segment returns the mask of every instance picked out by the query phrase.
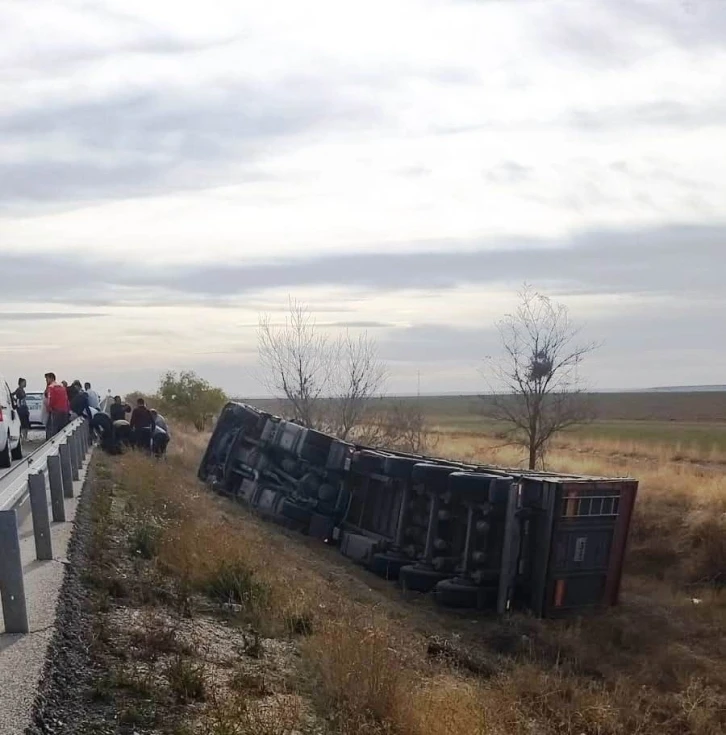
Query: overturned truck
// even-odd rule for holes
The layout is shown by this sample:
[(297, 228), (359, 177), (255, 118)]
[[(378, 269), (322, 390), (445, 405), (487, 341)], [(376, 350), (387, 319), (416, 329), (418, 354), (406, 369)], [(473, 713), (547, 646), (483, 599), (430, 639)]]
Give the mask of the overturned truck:
[(232, 402), (223, 408), (199, 468), (199, 477), (215, 491), (232, 497), (271, 519), (338, 547), (342, 553), (380, 576), (397, 582), (403, 589), (432, 594), (437, 603), (450, 607), (496, 611), (501, 614), (516, 608), (546, 617), (610, 606), (617, 602), (628, 533), (638, 481), (557, 474), (458, 462), (360, 446), (299, 425), (244, 404)]

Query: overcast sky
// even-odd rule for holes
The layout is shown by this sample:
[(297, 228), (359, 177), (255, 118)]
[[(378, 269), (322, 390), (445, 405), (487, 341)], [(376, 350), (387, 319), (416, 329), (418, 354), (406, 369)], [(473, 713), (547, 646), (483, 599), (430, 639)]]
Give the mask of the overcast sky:
[(391, 367), (390, 391), (414, 392), (419, 370), (423, 392), (481, 390), (483, 359), (498, 352), (495, 321), (515, 305), (515, 294), (524, 281), (568, 305), (586, 337), (604, 344), (582, 367), (590, 386), (601, 389), (726, 382), (726, 0), (372, 0), (358, 4), (329, 0), (209, 0), (203, 4), (160, 0), (0, 0), (0, 370), (11, 383), (22, 373), (35, 388), (48, 369), (120, 392), (154, 387), (162, 370), (192, 368), (234, 394), (261, 395), (256, 366), (256, 324), (261, 311), (281, 322), (289, 295), (308, 303), (323, 329), (368, 330)]

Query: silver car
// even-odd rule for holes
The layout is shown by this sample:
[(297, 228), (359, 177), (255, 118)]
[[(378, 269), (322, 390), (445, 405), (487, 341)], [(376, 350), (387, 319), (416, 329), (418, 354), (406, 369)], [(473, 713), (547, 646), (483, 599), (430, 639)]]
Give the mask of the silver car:
[(31, 428), (41, 428), (44, 426), (43, 407), (43, 392), (26, 392), (26, 401), (29, 412), (29, 419)]

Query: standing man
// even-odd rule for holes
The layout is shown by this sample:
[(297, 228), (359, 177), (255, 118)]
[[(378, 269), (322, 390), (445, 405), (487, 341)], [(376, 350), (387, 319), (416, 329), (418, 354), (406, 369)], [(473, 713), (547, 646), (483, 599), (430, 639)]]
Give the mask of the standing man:
[(50, 439), (67, 425), (69, 418), (70, 407), (67, 392), (63, 385), (57, 384), (54, 372), (45, 373), (46, 384), (45, 399), (47, 413), (46, 434), (46, 439)]
[(100, 398), (97, 392), (92, 389), (90, 382), (85, 382), (84, 387), (85, 391), (88, 397), (88, 401), (89, 407), (95, 409), (100, 410)]
[(126, 420), (126, 414), (131, 411), (130, 406), (123, 403), (121, 397), (117, 395), (114, 398), (113, 402), (110, 406), (109, 413), (112, 421)]
[(21, 423), (21, 434), (23, 442), (28, 440), (28, 432), (30, 428), (29, 409), (27, 405), (26, 394), (25, 388), (27, 384), (25, 378), (19, 378), (17, 387), (13, 394), (15, 398), (18, 416)]

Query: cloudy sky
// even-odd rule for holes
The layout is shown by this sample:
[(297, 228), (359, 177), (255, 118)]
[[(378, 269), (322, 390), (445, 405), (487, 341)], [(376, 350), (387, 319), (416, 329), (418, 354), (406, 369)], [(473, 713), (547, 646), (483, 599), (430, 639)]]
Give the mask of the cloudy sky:
[(158, 0), (0, 0), (0, 370), (11, 383), (22, 372), (35, 388), (46, 369), (117, 391), (154, 388), (161, 370), (191, 368), (236, 394), (262, 394), (256, 370), (256, 324), (262, 311), (281, 322), (289, 295), (308, 303), (322, 329), (368, 330), (391, 368), (390, 391), (414, 391), (418, 371), (423, 392), (480, 390), (482, 359), (497, 352), (495, 321), (512, 308), (523, 281), (567, 304), (589, 338), (604, 344), (582, 369), (592, 387), (604, 389), (726, 382), (726, 0), (372, 0), (358, 4), (329, 0), (211, 0), (193, 3)]

